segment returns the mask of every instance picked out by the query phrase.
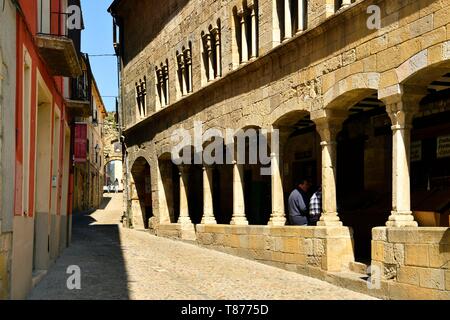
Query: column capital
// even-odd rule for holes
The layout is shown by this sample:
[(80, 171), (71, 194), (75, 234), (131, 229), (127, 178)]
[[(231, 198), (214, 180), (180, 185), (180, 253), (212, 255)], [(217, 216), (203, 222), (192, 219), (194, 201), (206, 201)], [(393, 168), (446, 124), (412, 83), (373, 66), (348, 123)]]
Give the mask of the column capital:
[(427, 87), (423, 86), (411, 85), (406, 85), (399, 84), (388, 87), (379, 90), (378, 95), (378, 99), (382, 101), (387, 105), (394, 104), (400, 102), (410, 102), (418, 104), (428, 93)]
[(346, 110), (342, 112), (335, 110), (332, 112), (334, 110), (324, 110), (324, 116), (310, 119), (316, 124), (316, 129), (320, 136), (322, 141), (328, 144), (336, 140), (337, 135), (342, 129), (343, 122), (347, 119), (348, 114)]
[(428, 94), (426, 87), (420, 86), (407, 86), (397, 85), (388, 90), (380, 91), (379, 95), (379, 99), (385, 103), (387, 112), (392, 122), (392, 129), (397, 130), (406, 129), (411, 127), (414, 115), (418, 113), (420, 101)]
[(180, 164), (182, 165), (177, 165), (179, 171), (179, 175), (181, 176), (187, 174), (189, 170), (189, 166), (184, 164)]
[(256, 7), (254, 1), (249, 1), (247, 5), (247, 7), (250, 12), (252, 16), (256, 14)]
[(215, 168), (216, 164), (211, 164), (203, 163), (202, 166), (202, 170), (204, 171), (211, 170)]

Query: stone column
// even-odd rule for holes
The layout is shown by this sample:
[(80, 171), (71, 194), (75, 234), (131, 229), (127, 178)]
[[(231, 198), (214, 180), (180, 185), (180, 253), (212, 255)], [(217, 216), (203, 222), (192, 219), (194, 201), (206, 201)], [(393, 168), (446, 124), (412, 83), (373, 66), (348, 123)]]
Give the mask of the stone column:
[(205, 35), (206, 50), (208, 59), (208, 81), (210, 81), (214, 79), (214, 67), (213, 69), (214, 63), (214, 58), (212, 52), (212, 44), (211, 33), (210, 35), (209, 33)]
[(183, 82), (185, 81), (185, 68), (183, 54), (181, 53), (180, 52), (177, 56), (178, 63), (180, 75), (180, 89), (182, 97), (185, 93), (184, 84)]
[(250, 8), (251, 14), (251, 55), (250, 60), (252, 60), (256, 59), (257, 55), (257, 30), (256, 15), (256, 11), (255, 4), (252, 4)]
[(345, 8), (351, 5), (352, 1), (353, 0), (342, 0), (342, 3), (341, 8)]
[(186, 49), (184, 53), (186, 68), (186, 93), (188, 93), (192, 92), (192, 60), (191, 51), (190, 49)]
[(410, 193), (410, 135), (412, 124), (414, 114), (418, 112), (420, 99), (424, 96), (418, 95), (397, 94), (398, 95), (383, 99), (386, 105), (387, 112), (392, 122), (393, 139), (392, 154), (392, 159), (393, 163), (392, 170), (392, 212), (386, 224), (389, 227), (417, 227), (418, 225), (414, 218), (411, 210)]
[(278, 14), (277, 4), (278, 0), (272, 0), (272, 47), (274, 47), (278, 45), (281, 41), (280, 18)]
[(272, 207), (272, 211), (270, 220), (268, 225), (275, 226), (283, 226), (286, 224), (286, 220), (284, 204), (284, 194), (282, 180), (282, 173), (281, 166), (282, 162), (281, 158), (280, 153), (271, 153), (271, 185)]
[(241, 63), (244, 63), (248, 61), (248, 47), (247, 34), (247, 30), (245, 22), (245, 18), (244, 11), (240, 11), (238, 14), (239, 20), (240, 18), (241, 28)]
[(290, 0), (284, 0), (284, 39), (282, 40), (286, 40), (292, 37), (292, 26), (291, 15), (290, 4)]
[(244, 193), (244, 169), (242, 164), (239, 164), (235, 161), (233, 161), (233, 215), (230, 224), (239, 225), (248, 225), (247, 219), (245, 215), (245, 205), (244, 200), (245, 202)]
[(298, 23), (296, 32), (298, 33), (304, 31), (306, 28), (305, 14), (307, 9), (306, 4), (307, 3), (303, 0), (294, 0), (299, 2), (298, 3), (297, 9), (298, 8), (297, 16), (298, 14)]
[(216, 52), (216, 78), (220, 77), (222, 74), (221, 52), (221, 50), (220, 31), (217, 27), (213, 29), (214, 32)]
[(213, 167), (206, 164), (203, 168), (203, 216), (201, 224), (217, 224), (214, 216), (213, 201), (213, 189), (212, 191), (213, 183)]
[(163, 80), (162, 69), (157, 69), (157, 73), (158, 89), (159, 99), (161, 107), (164, 106), (164, 92)]
[(343, 121), (345, 120), (345, 117), (334, 118), (329, 116), (314, 120), (317, 126), (317, 130), (321, 137), (322, 157), (322, 210), (323, 212), (320, 220), (317, 225), (320, 226), (342, 226), (342, 223), (338, 217), (336, 195), (336, 158), (337, 144), (336, 140), (338, 132), (341, 130)]
[(169, 80), (168, 67), (166, 64), (163, 68), (164, 82), (165, 100), (165, 105), (167, 106), (169, 103)]
[(283, 148), (289, 137), (292, 132), (291, 130), (283, 130), (273, 127), (270, 137), (271, 152), (271, 187), (272, 211), (270, 220), (268, 224), (272, 226), (284, 226), (286, 223), (286, 217), (284, 203), (283, 176), (283, 172), (282, 168), (283, 164)]
[(188, 199), (188, 167), (186, 166), (180, 165), (179, 168), (180, 181), (179, 185), (180, 193), (180, 202), (179, 206), (180, 214), (177, 223), (182, 224), (192, 224), (192, 222), (189, 216)]

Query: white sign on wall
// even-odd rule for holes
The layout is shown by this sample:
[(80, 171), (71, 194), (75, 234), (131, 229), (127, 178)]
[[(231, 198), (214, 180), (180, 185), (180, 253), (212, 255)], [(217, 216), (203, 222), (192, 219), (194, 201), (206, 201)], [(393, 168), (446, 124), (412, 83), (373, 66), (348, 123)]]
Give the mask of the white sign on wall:
[(410, 158), (411, 156), (411, 161), (421, 161), (422, 159), (422, 141), (416, 141), (412, 143), (411, 144), (411, 153)]
[(437, 158), (439, 158), (450, 157), (450, 135), (446, 136), (444, 136), (438, 137), (437, 142)]

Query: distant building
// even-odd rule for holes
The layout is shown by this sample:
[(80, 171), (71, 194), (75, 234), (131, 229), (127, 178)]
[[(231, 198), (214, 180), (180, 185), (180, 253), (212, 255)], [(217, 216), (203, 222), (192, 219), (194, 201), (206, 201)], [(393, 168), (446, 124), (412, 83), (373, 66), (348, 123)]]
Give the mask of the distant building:
[[(90, 210), (99, 208), (102, 199), (104, 175), (104, 168), (105, 162), (103, 148), (104, 122), (106, 114), (106, 110), (90, 66), (88, 55), (83, 54), (83, 67), (85, 71), (86, 90), (88, 95), (87, 100), (89, 103), (89, 113), (75, 118), (75, 144), (77, 147), (74, 158), (74, 201), (73, 208), (75, 212)], [(81, 139), (78, 144), (77, 139)]]

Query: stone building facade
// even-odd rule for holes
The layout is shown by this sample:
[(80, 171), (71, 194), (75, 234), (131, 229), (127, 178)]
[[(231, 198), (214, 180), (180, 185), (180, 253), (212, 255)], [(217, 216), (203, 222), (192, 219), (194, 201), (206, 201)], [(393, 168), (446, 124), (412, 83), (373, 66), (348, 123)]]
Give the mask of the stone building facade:
[[(450, 238), (448, 217), (450, 193), (448, 144), (450, 100), (450, 0), (391, 1), (269, 0), (249, 1), (178, 0), (170, 2), (115, 0), (109, 9), (115, 22), (115, 47), (121, 58), (121, 125), (125, 137), (129, 216), (134, 227), (148, 227), (158, 235), (196, 241), (200, 244), (306, 274), (384, 298), (450, 298)], [(267, 163), (232, 163), (211, 165), (198, 161), (193, 164), (176, 166), (170, 155), (180, 142), (172, 137), (178, 129), (186, 129), (194, 136), (199, 121), (205, 130), (215, 128), (224, 135), (225, 129), (265, 131), (271, 162), (270, 175), (260, 174)], [(323, 213), (317, 226), (297, 227), (286, 225), (286, 197), (300, 176), (306, 176), (323, 189)], [(211, 142), (229, 146), (217, 137), (184, 147), (182, 155), (193, 149), (192, 159), (198, 159)], [(372, 277), (380, 276), (379, 286), (370, 290), (362, 275), (372, 265)], [(278, 149), (271, 143), (278, 136)]]

